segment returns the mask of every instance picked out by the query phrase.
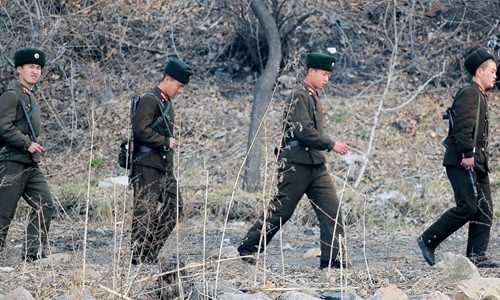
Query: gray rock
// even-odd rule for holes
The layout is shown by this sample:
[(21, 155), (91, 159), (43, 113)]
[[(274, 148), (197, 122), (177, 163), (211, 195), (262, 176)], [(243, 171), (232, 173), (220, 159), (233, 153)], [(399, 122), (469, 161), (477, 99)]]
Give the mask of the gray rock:
[(221, 295), (216, 299), (221, 300), (272, 300), (270, 297), (263, 293), (257, 293), (253, 294), (251, 293), (247, 294), (243, 293), (226, 293)]
[(451, 300), (451, 298), (445, 294), (439, 291), (436, 291), (429, 294), (424, 295), (421, 299), (422, 300)]
[(359, 296), (355, 293), (348, 291), (343, 293), (342, 292), (338, 292), (326, 294), (324, 295), (324, 299), (327, 300), (363, 300), (363, 298)]
[(312, 248), (308, 250), (303, 256), (304, 259), (313, 259), (321, 256), (321, 252), (320, 248)]
[(68, 254), (63, 253), (60, 253), (56, 254), (52, 254), (50, 255), (46, 258), (34, 261), (33, 263), (42, 266), (60, 265), (71, 261), (72, 256)]
[(0, 300), (34, 300), (33, 296), (25, 289), (23, 287), (19, 287), (17, 288), (6, 295), (2, 297), (0, 297)]
[(11, 267), (0, 267), (0, 272), (7, 273), (9, 273), (15, 271), (15, 269)]
[[(220, 254), (222, 259), (237, 257), (239, 256), (238, 251), (236, 247), (234, 246), (226, 246), (221, 249), (221, 253)], [(215, 249), (210, 252), (210, 258), (213, 259), (218, 259), (219, 257), (219, 248)]]
[(69, 295), (63, 295), (55, 299), (58, 300), (94, 300), (94, 298), (90, 292), (86, 289), (84, 289), (82, 294), (82, 291), (75, 292)]
[(392, 284), (387, 286), (379, 288), (375, 293), (374, 295), (369, 297), (368, 300), (409, 300), (408, 296), (394, 284)]
[(317, 300), (322, 298), (317, 297), (307, 294), (296, 291), (289, 291), (279, 296), (278, 300)]
[(446, 282), (450, 283), (454, 283), (459, 281), (464, 280), (475, 278), (481, 278), (477, 268), (470, 260), (465, 257), (461, 255), (457, 255), (449, 252), (445, 252), (443, 256), (443, 278)]
[(474, 278), (472, 279), (464, 280), (457, 283), (457, 287), (460, 291), (454, 294), (454, 299), (459, 300), (473, 300), (477, 299), (492, 300), (500, 300), (500, 278)]

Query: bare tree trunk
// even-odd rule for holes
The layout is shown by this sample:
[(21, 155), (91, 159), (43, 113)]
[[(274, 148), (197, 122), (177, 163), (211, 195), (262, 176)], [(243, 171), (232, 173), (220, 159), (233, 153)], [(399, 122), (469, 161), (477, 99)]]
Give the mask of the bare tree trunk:
[(245, 171), (243, 181), (243, 189), (249, 192), (254, 192), (259, 188), (260, 178), (261, 151), (262, 147), (261, 142), (260, 128), (265, 114), (266, 109), (271, 99), (273, 87), (277, 77), (282, 56), (280, 36), (276, 21), (271, 14), (262, 0), (251, 0), (250, 5), (264, 31), (269, 47), (269, 53), (266, 65), (255, 85), (250, 127), (249, 132), (247, 145), (248, 153), (245, 163)]

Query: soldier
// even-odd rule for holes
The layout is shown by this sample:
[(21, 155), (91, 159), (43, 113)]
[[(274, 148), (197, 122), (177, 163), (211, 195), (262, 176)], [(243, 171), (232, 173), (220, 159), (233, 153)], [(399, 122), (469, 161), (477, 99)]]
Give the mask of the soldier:
[(479, 48), (466, 57), (464, 65), (467, 70), (472, 76), (472, 82), (458, 91), (451, 106), (454, 111), (453, 125), (445, 142), (446, 148), (443, 164), (454, 192), (456, 206), (448, 210), (416, 240), (427, 263), (432, 266), (436, 263), (434, 252), (437, 246), (469, 221), (468, 241), (466, 255), (476, 266), (486, 268), (497, 268), (499, 264), (488, 259), (486, 255), (489, 241), (493, 215), (493, 209), (489, 177), (488, 158), (488, 132), (489, 122), (487, 96), (486, 91), (494, 87), (495, 83), (497, 67), (492, 54), (487, 48)]
[[(160, 249), (175, 227), (177, 219), (182, 213), (182, 199), (177, 188), (177, 180), (174, 175), (173, 168), (174, 150), (178, 147), (178, 142), (174, 137), (174, 116), (173, 99), (183, 88), (188, 83), (193, 72), (191, 68), (181, 60), (170, 60), (165, 69), (162, 81), (139, 100), (133, 121), (132, 128), (136, 143), (135, 148), (136, 152), (132, 171), (134, 191), (134, 201), (131, 242), (132, 246), (132, 263), (136, 265), (142, 263), (156, 263)], [(150, 126), (157, 120), (161, 122), (156, 126)]]
[[(344, 233), (339, 203), (333, 181), (327, 169), (323, 152), (332, 150), (342, 155), (346, 154), (349, 148), (347, 144), (340, 142), (336, 142), (323, 133), (323, 110), (318, 91), (326, 86), (335, 62), (334, 57), (320, 52), (312, 52), (307, 55), (306, 60), (307, 73), (303, 83), (292, 92), (287, 108), (284, 114), (284, 129), (287, 134), (282, 142), (282, 146), (278, 156), (280, 161), (278, 191), (269, 204), (267, 213), (250, 228), (238, 248), (239, 253), (243, 260), (254, 265), (255, 259), (249, 256), (264, 249), (283, 224), (287, 222), (292, 215), (298, 203), (304, 194), (309, 197), (320, 224), (320, 236), (321, 252), (320, 265), (321, 269), (329, 267), (340, 268), (341, 262), (338, 256), (340, 238)], [(266, 226), (263, 231), (263, 222)]]
[[(0, 248), (5, 247), (8, 230), (15, 213), (21, 195), (31, 208), (23, 257), (27, 261), (33, 261), (47, 256), (48, 246), (47, 237), (54, 208), (53, 200), (44, 174), (39, 166), (40, 158), (45, 149), (36, 140), (40, 130), (41, 113), (32, 90), (40, 78), (42, 70), (45, 64), (45, 54), (41, 49), (26, 48), (15, 52), (14, 60), (16, 69), (19, 74), (18, 79), (0, 98), (0, 137), (7, 144), (0, 152)], [(30, 117), (30, 122), (25, 118), (25, 113)]]

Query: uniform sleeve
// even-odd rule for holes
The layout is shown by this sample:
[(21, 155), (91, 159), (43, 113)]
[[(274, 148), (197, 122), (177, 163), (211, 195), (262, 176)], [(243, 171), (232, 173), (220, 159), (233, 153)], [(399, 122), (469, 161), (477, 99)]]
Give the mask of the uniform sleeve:
[(307, 93), (297, 93), (292, 99), (293, 103), (291, 105), (290, 114), (288, 119), (293, 129), (293, 137), (311, 148), (319, 150), (330, 150), (334, 147), (335, 142), (326, 136), (319, 130), (315, 128), (314, 124), (313, 115), (310, 113), (312, 109), (309, 97)]
[(135, 140), (144, 145), (154, 148), (159, 148), (165, 146), (169, 146), (169, 142), (168, 138), (160, 134), (151, 128), (151, 123), (152, 125), (158, 107), (157, 100), (152, 97), (148, 96), (144, 96), (138, 103), (132, 125), (132, 128), (134, 135)]
[(19, 97), (15, 91), (8, 91), (1, 96), (0, 97), (0, 137), (5, 141), (7, 145), (20, 149), (27, 149), (32, 143), (28, 136), (22, 133), (14, 124), (15, 123), (17, 114), (18, 98)]
[(474, 139), (474, 130), (476, 119), (478, 99), (479, 95), (478, 91), (473, 88), (469, 88), (464, 91), (456, 101), (454, 106), (455, 110), (454, 131), (454, 137), (457, 142), (460, 153), (462, 153), (465, 158), (473, 157)]

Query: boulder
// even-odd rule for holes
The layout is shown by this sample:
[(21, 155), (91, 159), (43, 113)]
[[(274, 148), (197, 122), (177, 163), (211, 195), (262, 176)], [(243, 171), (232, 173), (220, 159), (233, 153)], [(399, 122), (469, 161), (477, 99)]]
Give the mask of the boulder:
[(60, 265), (71, 261), (72, 257), (70, 254), (62, 253), (58, 253), (56, 254), (52, 254), (45, 258), (38, 260), (37, 260), (32, 263), (42, 266)]
[(477, 299), (500, 300), (500, 278), (474, 278), (472, 279), (464, 280), (457, 283), (457, 287), (460, 291), (456, 292), (454, 298), (456, 300), (473, 300)]
[[(226, 246), (222, 248), (220, 252), (221, 257), (220, 258), (222, 259), (238, 257), (239, 256), (237, 248), (234, 246)], [(219, 257), (219, 248), (212, 250), (209, 255), (210, 259), (218, 259)]]
[(443, 253), (443, 278), (446, 282), (450, 283), (454, 283), (459, 281), (464, 280), (475, 278), (481, 278), (477, 268), (470, 260), (465, 257), (461, 255), (457, 255), (449, 252)]
[(6, 295), (2, 297), (0, 295), (0, 300), (34, 300), (33, 296), (25, 289), (23, 287), (19, 287), (17, 288)]
[(219, 300), (272, 300), (270, 297), (263, 293), (257, 293), (253, 294), (251, 293), (247, 294), (243, 293), (235, 294), (237, 293), (225, 293), (216, 298)]
[(321, 256), (321, 252), (320, 248), (311, 248), (313, 249), (309, 249), (303, 256), (304, 259), (313, 259)]
[(436, 291), (429, 294), (424, 295), (421, 299), (422, 300), (451, 300), (451, 298), (443, 293), (439, 291)]
[(289, 291), (279, 296), (279, 299), (282, 300), (318, 300), (323, 298), (316, 297), (311, 295), (296, 291)]
[(395, 285), (392, 284), (385, 287), (382, 287), (377, 290), (374, 295), (369, 297), (368, 300), (409, 300), (408, 295), (407, 297), (406, 293), (401, 290)]

